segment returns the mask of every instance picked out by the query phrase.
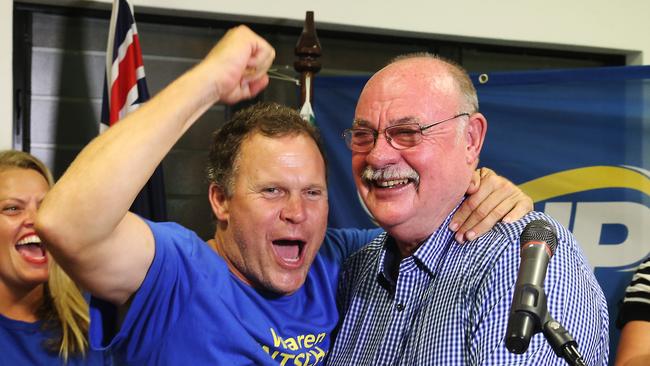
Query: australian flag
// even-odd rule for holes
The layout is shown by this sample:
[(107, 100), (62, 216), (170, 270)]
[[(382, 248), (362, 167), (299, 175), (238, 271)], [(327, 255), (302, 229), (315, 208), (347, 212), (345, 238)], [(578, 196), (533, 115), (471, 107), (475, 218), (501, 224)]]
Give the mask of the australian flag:
[[(106, 56), (106, 72), (104, 85), (100, 132), (113, 125), (130, 112), (138, 108), (140, 104), (145, 102), (150, 98), (146, 82), (142, 55), (137, 28), (133, 14), (133, 6), (126, 0), (114, 0), (110, 23)], [(163, 176), (162, 167), (158, 166), (148, 182), (139, 194), (131, 207), (131, 211), (143, 217), (156, 221), (163, 221), (167, 219)]]

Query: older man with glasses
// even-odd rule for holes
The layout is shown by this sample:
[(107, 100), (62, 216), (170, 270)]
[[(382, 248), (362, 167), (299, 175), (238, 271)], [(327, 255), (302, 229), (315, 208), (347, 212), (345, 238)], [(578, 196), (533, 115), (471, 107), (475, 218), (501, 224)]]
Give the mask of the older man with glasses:
[(540, 219), (551, 223), (557, 232), (557, 250), (551, 259), (544, 285), (549, 315), (560, 322), (575, 337), (587, 365), (608, 365), (608, 312), (603, 294), (573, 235), (544, 213), (532, 212), (519, 221), (500, 224), (468, 245), (459, 245), (449, 230), (450, 219), (464, 199), (464, 191), (477, 164), (487, 129), (487, 120), (478, 110), (477, 93), (465, 71), (456, 65), (427, 53), (401, 57), (375, 74), (364, 87), (356, 108), (353, 126), (342, 134), (351, 151), (353, 175), (360, 195), (374, 217), (386, 232), (348, 260), (340, 277), (338, 299), (341, 314), (345, 314), (328, 361), (329, 365), (555, 365), (564, 364), (541, 334), (533, 335), (528, 348), (512, 354), (506, 349), (504, 339), (520, 261), (519, 237), (527, 223)]

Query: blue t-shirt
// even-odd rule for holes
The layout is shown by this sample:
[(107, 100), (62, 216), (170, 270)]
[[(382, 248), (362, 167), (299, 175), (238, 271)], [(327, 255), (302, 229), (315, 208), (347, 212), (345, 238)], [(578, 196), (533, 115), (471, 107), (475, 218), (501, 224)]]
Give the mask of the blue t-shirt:
[[(50, 335), (42, 330), (40, 321), (32, 323), (14, 320), (0, 315), (0, 365), (65, 365), (64, 361), (58, 355), (58, 351), (53, 352), (47, 350), (44, 346), (44, 342), (50, 339)], [(69, 357), (67, 365), (71, 366), (80, 365), (111, 365), (111, 360), (109, 356), (105, 357), (103, 352), (87, 350), (85, 357)]]
[(155, 256), (142, 285), (133, 298), (121, 328), (112, 340), (102, 342), (102, 311), (91, 307), (91, 346), (100, 349), (111, 348), (117, 361), (129, 364), (166, 364), (291, 365), (314, 365), (322, 362), (330, 347), (330, 336), (338, 320), (335, 292), (342, 261), (376, 235), (380, 231), (328, 230), (323, 244), (310, 269), (304, 285), (292, 295), (282, 296), (261, 292), (242, 282), (230, 272), (224, 260), (193, 232), (177, 224), (148, 222), (155, 238)]

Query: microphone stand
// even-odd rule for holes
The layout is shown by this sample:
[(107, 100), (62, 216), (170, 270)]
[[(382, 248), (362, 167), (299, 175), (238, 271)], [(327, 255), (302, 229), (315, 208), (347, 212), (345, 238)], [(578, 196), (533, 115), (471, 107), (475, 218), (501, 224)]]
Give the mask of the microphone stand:
[(546, 315), (548, 320), (543, 324), (543, 333), (546, 339), (549, 343), (558, 357), (563, 357), (568, 364), (574, 366), (586, 366), (581, 354), (578, 350), (577, 342), (573, 339), (569, 332), (559, 323), (551, 318), (550, 315)]
[(540, 286), (526, 285), (516, 291), (515, 296), (521, 296), (537, 300), (532, 301), (527, 304), (521, 304), (511, 310), (520, 320), (521, 327), (508, 327), (506, 337), (506, 346), (510, 352), (520, 354), (524, 353), (528, 347), (530, 339), (533, 335), (542, 332), (555, 353), (559, 357), (564, 358), (568, 365), (575, 366), (586, 366), (583, 358), (578, 349), (577, 343), (566, 329), (559, 323), (553, 319), (548, 312), (545, 292)]

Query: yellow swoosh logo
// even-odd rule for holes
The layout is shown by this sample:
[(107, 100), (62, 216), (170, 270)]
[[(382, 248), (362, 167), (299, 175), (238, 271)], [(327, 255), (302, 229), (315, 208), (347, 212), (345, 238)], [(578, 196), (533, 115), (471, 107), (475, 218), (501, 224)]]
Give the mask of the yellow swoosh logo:
[(536, 202), (544, 201), (556, 197), (574, 193), (597, 189), (608, 188), (626, 188), (638, 190), (650, 196), (650, 178), (640, 172), (625, 167), (609, 166), (592, 166), (563, 171), (542, 177), (520, 184), (519, 187)]

